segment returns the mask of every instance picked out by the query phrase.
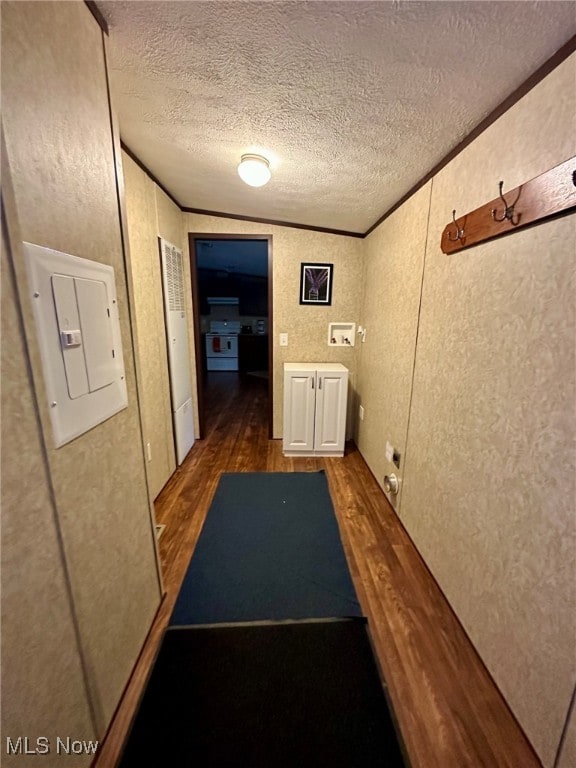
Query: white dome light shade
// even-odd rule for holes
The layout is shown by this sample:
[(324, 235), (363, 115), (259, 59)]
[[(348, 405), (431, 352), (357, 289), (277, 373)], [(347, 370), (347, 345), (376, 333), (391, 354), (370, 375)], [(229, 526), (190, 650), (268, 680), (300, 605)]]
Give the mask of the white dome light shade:
[(259, 187), (264, 185), (271, 179), (271, 173), (268, 160), (260, 155), (250, 154), (243, 154), (238, 168), (238, 172), (241, 179), (247, 184), (254, 187)]

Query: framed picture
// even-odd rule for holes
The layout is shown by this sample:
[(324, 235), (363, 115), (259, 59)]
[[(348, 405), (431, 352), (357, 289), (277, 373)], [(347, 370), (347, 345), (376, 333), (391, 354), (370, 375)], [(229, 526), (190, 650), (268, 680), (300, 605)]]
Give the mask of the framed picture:
[(300, 290), (300, 304), (309, 305), (331, 305), (333, 274), (333, 264), (317, 263), (301, 263)]

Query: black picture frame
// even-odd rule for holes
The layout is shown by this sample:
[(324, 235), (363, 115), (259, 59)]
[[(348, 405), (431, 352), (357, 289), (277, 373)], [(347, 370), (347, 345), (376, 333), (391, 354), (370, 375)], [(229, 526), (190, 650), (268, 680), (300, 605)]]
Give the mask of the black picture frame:
[(301, 262), (300, 287), (300, 305), (327, 306), (331, 305), (332, 297), (333, 275), (333, 264), (323, 263)]

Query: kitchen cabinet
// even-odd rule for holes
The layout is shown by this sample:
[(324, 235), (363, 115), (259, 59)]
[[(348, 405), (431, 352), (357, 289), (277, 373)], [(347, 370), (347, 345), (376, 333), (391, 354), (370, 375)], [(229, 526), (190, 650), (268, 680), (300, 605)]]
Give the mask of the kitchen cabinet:
[(268, 335), (250, 334), (240, 334), (238, 341), (238, 348), (239, 368), (240, 372), (261, 371), (268, 371)]
[(238, 291), (240, 306), (240, 314), (248, 316), (266, 317), (268, 314), (268, 281), (267, 277), (263, 277), (248, 275), (241, 275), (238, 281)]
[(284, 420), (283, 453), (287, 456), (344, 456), (346, 424), (348, 379), (348, 369), (339, 363), (284, 363)]
[(210, 306), (207, 300), (210, 297), (238, 298), (240, 289), (240, 284), (238, 279), (235, 275), (226, 276), (224, 272), (204, 268), (197, 270), (198, 291), (200, 304), (200, 314), (210, 314)]

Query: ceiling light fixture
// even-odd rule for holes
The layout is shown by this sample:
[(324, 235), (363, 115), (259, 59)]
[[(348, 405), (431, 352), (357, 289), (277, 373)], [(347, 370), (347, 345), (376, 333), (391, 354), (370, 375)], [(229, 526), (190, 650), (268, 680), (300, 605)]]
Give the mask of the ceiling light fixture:
[(238, 172), (241, 179), (247, 184), (254, 187), (259, 187), (264, 185), (270, 180), (271, 176), (270, 165), (268, 160), (262, 156), (255, 154), (243, 154), (238, 168)]

